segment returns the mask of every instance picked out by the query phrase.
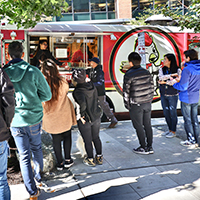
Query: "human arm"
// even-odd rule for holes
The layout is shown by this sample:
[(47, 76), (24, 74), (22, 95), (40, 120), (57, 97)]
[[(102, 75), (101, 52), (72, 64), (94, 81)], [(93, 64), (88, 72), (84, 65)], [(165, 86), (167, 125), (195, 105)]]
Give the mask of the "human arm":
[(15, 102), (14, 91), (14, 87), (8, 76), (2, 68), (0, 68), (1, 75), (0, 80), (0, 89), (1, 87), (0, 93), (1, 91), (0, 95), (1, 109), (3, 117), (6, 123), (7, 127), (10, 127), (11, 122), (14, 115), (15, 109)]
[(80, 112), (81, 118), (84, 118), (86, 113), (86, 107), (87, 109), (86, 101), (84, 93), (75, 89), (73, 93), (73, 97), (78, 105), (80, 106)]
[(49, 86), (45, 78), (41, 72), (39, 71), (41, 70), (36, 69), (37, 71), (37, 76), (36, 83), (37, 89), (37, 93), (39, 97), (41, 102), (47, 101), (51, 99), (52, 96), (50, 87)]
[(190, 71), (186, 68), (184, 68), (181, 74), (181, 76), (180, 81), (178, 77), (177, 79), (177, 83), (173, 84), (173, 87), (178, 90), (183, 91), (187, 90), (188, 89), (189, 81), (191, 75)]
[(170, 79), (171, 76), (168, 74), (169, 75), (165, 75), (163, 74), (163, 70), (161, 67), (159, 70), (159, 76), (158, 74), (159, 80), (160, 81), (165, 81), (169, 79)]
[(130, 85), (130, 80), (128, 81), (125, 73), (123, 83), (123, 95), (124, 105), (126, 109), (130, 110), (131, 105), (130, 104), (130, 87), (131, 83)]

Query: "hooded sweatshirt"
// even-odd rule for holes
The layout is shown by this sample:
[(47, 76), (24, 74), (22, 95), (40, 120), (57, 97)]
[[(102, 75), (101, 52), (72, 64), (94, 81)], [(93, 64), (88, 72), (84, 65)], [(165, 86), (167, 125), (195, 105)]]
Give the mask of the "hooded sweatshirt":
[(14, 59), (9, 62), (4, 68), (14, 86), (15, 92), (15, 102), (16, 100), (15, 114), (12, 122), (11, 127), (22, 127), (27, 126), (34, 125), (42, 121), (43, 113), (43, 108), (41, 102), (51, 100), (51, 91), (49, 86), (46, 80), (40, 70), (26, 62), (20, 59)]
[(178, 90), (180, 91), (179, 96), (180, 101), (186, 103), (191, 104), (198, 103), (199, 99), (200, 81), (200, 60), (193, 60), (185, 64), (186, 67), (183, 69), (181, 77), (180, 82), (174, 84), (173, 87)]
[(77, 120), (81, 117), (85, 117), (83, 118), (88, 122), (93, 122), (99, 118), (100, 118), (102, 112), (100, 107), (98, 103), (98, 96), (97, 91), (93, 83), (91, 82), (85, 82), (83, 83), (78, 83), (76, 87), (73, 92), (73, 96), (76, 102), (79, 105), (79, 109), (81, 110), (76, 109), (76, 114), (79, 115), (80, 113), (80, 117), (78, 117), (77, 115)]

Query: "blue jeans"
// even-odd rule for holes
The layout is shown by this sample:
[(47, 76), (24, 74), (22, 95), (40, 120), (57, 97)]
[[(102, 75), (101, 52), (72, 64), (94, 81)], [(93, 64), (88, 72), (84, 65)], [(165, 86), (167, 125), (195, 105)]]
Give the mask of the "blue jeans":
[[(42, 130), (41, 127), (42, 123), (41, 122), (35, 125), (23, 127), (11, 127), (11, 131), (15, 141), (17, 148), (19, 152), (20, 160), (20, 165), (21, 171), (25, 186), (30, 195), (34, 195), (37, 191), (36, 182), (35, 184), (34, 177), (39, 183), (41, 180), (40, 169), (42, 172), (43, 168), (43, 157), (41, 143), (41, 136), (40, 134)], [(34, 165), (34, 175), (33, 173), (31, 165), (31, 155)]]
[(184, 125), (187, 136), (188, 141), (192, 142), (193, 143), (198, 143), (199, 128), (198, 117), (197, 118), (198, 112), (198, 103), (190, 104), (186, 104), (188, 103), (181, 102), (181, 110), (184, 120)]
[(176, 132), (177, 118), (177, 104), (178, 98), (177, 94), (176, 96), (167, 96), (161, 95), (161, 102), (165, 119), (167, 123), (168, 127), (170, 131)]
[(0, 200), (10, 200), (10, 189), (8, 185), (7, 178), (7, 164), (8, 150), (8, 146), (7, 141), (2, 141), (4, 142), (0, 142)]

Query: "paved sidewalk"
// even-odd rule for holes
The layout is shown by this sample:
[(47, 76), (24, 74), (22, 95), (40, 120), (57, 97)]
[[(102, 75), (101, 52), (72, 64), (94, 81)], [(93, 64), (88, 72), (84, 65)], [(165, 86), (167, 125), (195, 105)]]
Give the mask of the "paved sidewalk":
[[(119, 122), (115, 129), (107, 129), (108, 123), (102, 123), (101, 126), (100, 134), (103, 145), (104, 162), (102, 166), (90, 167), (84, 165), (80, 154), (77, 149), (75, 144), (78, 134), (78, 129), (73, 130), (73, 141), (72, 154), (75, 163), (70, 170), (65, 170), (59, 174), (51, 173), (45, 183), (56, 191), (53, 193), (48, 193), (42, 190), (39, 200), (58, 200), (65, 199), (74, 200), (78, 199), (87, 200), (135, 200), (139, 199), (148, 200), (196, 200), (200, 199), (200, 149), (194, 149), (182, 146), (180, 144), (181, 139), (186, 139), (182, 117), (179, 117), (179, 121), (177, 129), (177, 137), (170, 139), (160, 135), (167, 130), (166, 124), (164, 118), (152, 119), (154, 139), (153, 146), (155, 153), (148, 155), (141, 155), (133, 153), (132, 149), (139, 146), (137, 137), (130, 121)], [(29, 196), (23, 184), (11, 185), (11, 200), (27, 200)]]

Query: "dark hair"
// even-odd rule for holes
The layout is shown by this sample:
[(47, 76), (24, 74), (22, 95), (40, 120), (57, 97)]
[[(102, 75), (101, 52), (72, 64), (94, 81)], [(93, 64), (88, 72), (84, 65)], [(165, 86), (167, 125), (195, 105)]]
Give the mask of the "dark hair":
[(17, 41), (13, 41), (13, 42), (9, 44), (8, 48), (8, 52), (10, 55), (12, 59), (19, 58), (21, 58), (23, 53), (23, 47), (22, 43), (21, 43)]
[(196, 51), (197, 50), (192, 49), (184, 51), (185, 56), (186, 58), (189, 57), (191, 62), (193, 60), (198, 60), (198, 52)]
[(58, 97), (59, 89), (62, 79), (57, 68), (56, 64), (50, 59), (46, 59), (41, 65), (41, 71), (44, 75), (51, 89), (52, 97), (47, 103), (51, 106), (51, 104), (57, 100), (58, 100)]
[[(167, 54), (166, 54), (163, 56), (168, 58), (167, 59), (171, 62), (170, 65), (170, 72), (171, 74), (176, 73), (177, 73), (177, 69), (180, 67), (178, 66), (177, 65), (176, 59), (174, 54), (170, 53)], [(166, 68), (163, 68), (163, 70), (164, 72)]]
[(48, 58), (44, 52), (40, 55), (39, 60), (44, 61)]
[[(35, 57), (40, 48), (40, 44), (43, 44), (45, 41), (48, 45), (48, 41), (44, 39), (43, 40), (39, 40), (39, 43), (37, 48), (33, 56), (34, 57)], [(48, 50), (48, 47), (45, 49)]]
[(86, 71), (84, 69), (80, 68), (81, 69), (75, 69), (72, 74), (72, 77), (74, 81), (80, 84), (85, 82), (86, 76)]
[(130, 63), (131, 61), (134, 66), (136, 65), (140, 65), (141, 61), (141, 56), (136, 52), (131, 52), (128, 56), (128, 60)]

